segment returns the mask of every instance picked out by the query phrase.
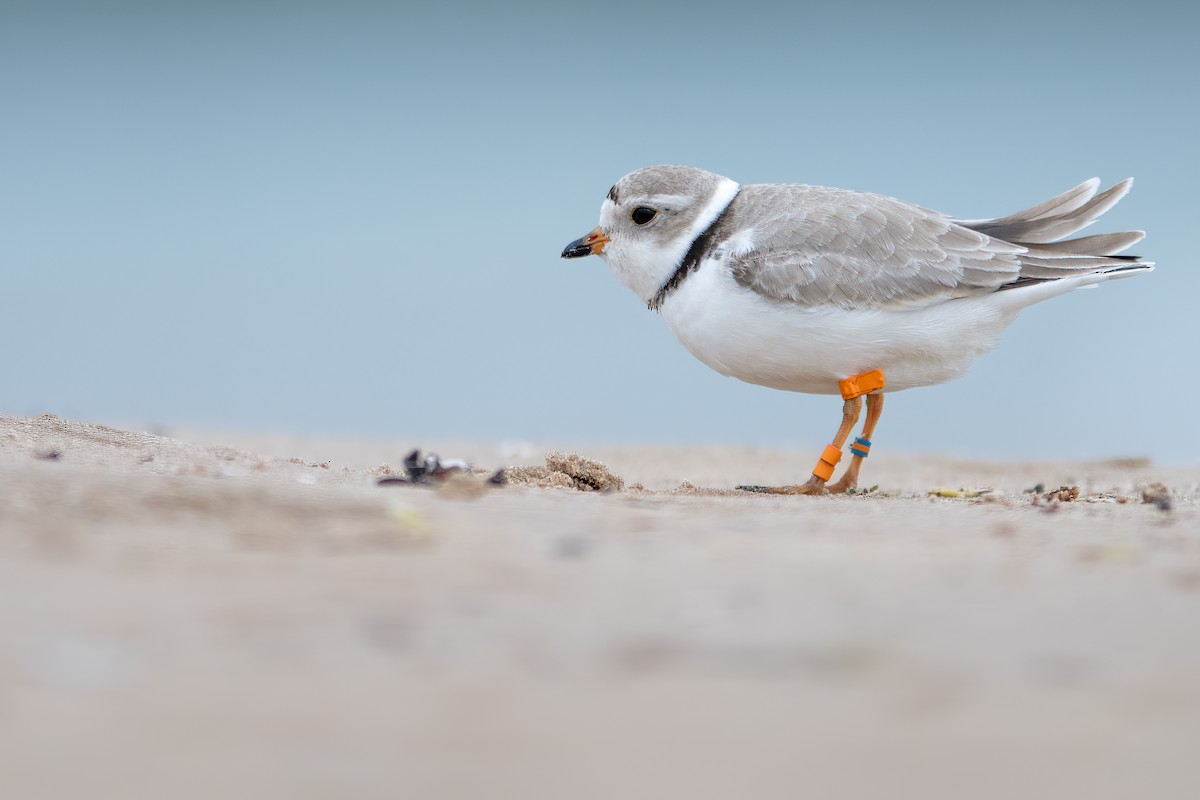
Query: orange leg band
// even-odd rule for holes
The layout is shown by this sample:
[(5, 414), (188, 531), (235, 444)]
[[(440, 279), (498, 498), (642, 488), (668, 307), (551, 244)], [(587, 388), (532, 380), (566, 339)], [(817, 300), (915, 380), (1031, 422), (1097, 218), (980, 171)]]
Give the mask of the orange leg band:
[(868, 372), (852, 376), (838, 382), (839, 388), (844, 399), (848, 400), (865, 395), (885, 387), (886, 383), (883, 372), (879, 368)]
[(835, 468), (842, 456), (842, 451), (834, 445), (831, 444), (826, 446), (817, 464), (814, 468), (812, 474), (819, 479), (823, 481), (827, 481), (831, 478)]

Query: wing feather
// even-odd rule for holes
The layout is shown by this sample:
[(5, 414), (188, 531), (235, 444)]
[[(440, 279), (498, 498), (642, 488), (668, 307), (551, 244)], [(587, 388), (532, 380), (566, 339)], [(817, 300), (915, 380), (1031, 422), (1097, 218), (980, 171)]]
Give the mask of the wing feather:
[(723, 253), (739, 283), (766, 296), (807, 306), (874, 307), (920, 304), (991, 291), (1019, 277), (1021, 247), (989, 237), (933, 212), (887, 197), (844, 190), (794, 185), (745, 186), (722, 223), (732, 230), (750, 229), (755, 246), (746, 253)]
[(846, 308), (897, 307), (923, 305), (1042, 281), (1129, 267), (1140, 262), (1134, 257), (1115, 255), (1143, 238), (1140, 231), (1101, 234), (1058, 242), (1092, 223), (1129, 192), (1131, 178), (1098, 193), (1099, 179), (1091, 179), (1056, 197), (1012, 215), (990, 220), (959, 220), (885, 196), (806, 185), (745, 185), (721, 221), (725, 239), (738, 232), (739, 250), (732, 252), (717, 234), (714, 254), (726, 262), (738, 283), (769, 298), (813, 307), (829, 305)]

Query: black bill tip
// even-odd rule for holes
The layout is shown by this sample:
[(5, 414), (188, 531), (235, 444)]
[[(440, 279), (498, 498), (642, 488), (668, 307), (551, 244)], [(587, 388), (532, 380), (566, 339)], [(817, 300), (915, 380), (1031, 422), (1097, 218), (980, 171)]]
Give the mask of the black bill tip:
[(562, 252), (561, 257), (565, 259), (570, 258), (577, 258), (587, 256), (593, 253), (592, 245), (584, 242), (587, 237), (582, 237), (569, 243)]

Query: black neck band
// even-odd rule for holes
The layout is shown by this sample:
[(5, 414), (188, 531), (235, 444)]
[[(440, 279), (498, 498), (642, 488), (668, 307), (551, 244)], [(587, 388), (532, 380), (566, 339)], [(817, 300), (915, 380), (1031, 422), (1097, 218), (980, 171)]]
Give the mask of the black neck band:
[(729, 202), (713, 220), (694, 240), (675, 271), (647, 304), (648, 309), (656, 311), (660, 309), (667, 296), (679, 286), (687, 276), (697, 268), (710, 249), (713, 243), (713, 236), (718, 224), (723, 218), (739, 194), (735, 192)]

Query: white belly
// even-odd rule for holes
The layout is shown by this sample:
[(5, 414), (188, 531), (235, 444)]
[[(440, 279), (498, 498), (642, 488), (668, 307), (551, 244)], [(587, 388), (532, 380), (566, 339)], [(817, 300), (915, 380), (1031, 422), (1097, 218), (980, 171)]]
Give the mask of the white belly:
[(884, 370), (888, 392), (940, 383), (960, 376), (978, 356), (993, 348), (1001, 331), (1015, 318), (1017, 307), (993, 300), (996, 295), (957, 299), (922, 308), (884, 310), (808, 309), (788, 303), (769, 300), (738, 284), (723, 265), (707, 261), (667, 298), (661, 309), (663, 317), (682, 344), (701, 361), (722, 374), (767, 387), (814, 394), (839, 394), (837, 380), (875, 369)]

